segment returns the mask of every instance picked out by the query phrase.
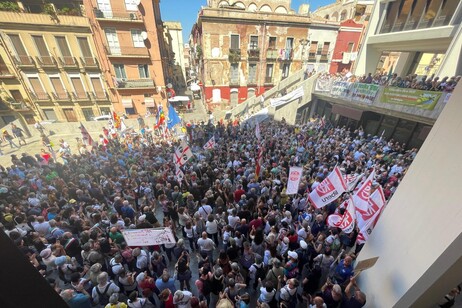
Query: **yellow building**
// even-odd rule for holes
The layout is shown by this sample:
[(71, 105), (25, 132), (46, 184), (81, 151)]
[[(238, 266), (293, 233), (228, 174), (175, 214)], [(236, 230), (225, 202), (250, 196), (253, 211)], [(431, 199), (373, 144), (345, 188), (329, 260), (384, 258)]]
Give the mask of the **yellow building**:
[[(40, 0), (25, 0), (23, 1), (11, 1), (12, 5), (4, 6), (0, 5), (0, 58), (0, 71), (6, 70), (7, 74), (0, 73), (1, 86), (0, 90), (3, 101), (12, 101), (28, 122), (33, 122), (31, 110), (35, 112), (36, 120), (78, 121), (89, 120), (93, 117), (111, 112), (111, 101), (108, 96), (107, 85), (101, 72), (97, 58), (97, 52), (93, 41), (90, 20), (82, 14), (81, 1), (59, 0), (48, 1), (47, 5)], [(11, 118), (7, 118), (5, 122), (9, 122)]]

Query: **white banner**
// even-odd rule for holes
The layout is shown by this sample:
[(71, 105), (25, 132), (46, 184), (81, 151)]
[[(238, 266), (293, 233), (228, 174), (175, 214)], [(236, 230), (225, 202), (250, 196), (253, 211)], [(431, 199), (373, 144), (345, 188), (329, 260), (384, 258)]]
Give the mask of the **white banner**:
[(193, 157), (193, 154), (190, 148), (183, 139), (180, 144), (176, 149), (174, 155), (174, 163), (179, 166), (182, 167), (189, 159)]
[(339, 228), (343, 230), (344, 232), (348, 234), (352, 232), (355, 226), (355, 207), (352, 198), (351, 198), (346, 201), (347, 204), (346, 209), (343, 215), (335, 214), (330, 215), (327, 220), (329, 226)]
[(177, 181), (178, 179), (178, 181), (181, 188), (183, 177), (184, 179), (184, 174), (182, 170), (177, 166), (179, 165), (176, 165), (176, 169), (175, 174)]
[(176, 243), (176, 242), (171, 229), (169, 228), (162, 228), (158, 229), (126, 229), (121, 231), (123, 235), (128, 246), (146, 246), (159, 245), (171, 243)]
[(320, 208), (332, 202), (338, 198), (346, 191), (347, 187), (340, 170), (339, 167), (335, 167), (333, 171), (329, 175), (329, 176), (325, 179), (310, 193), (309, 198), (311, 202), (316, 208)]
[(287, 195), (296, 194), (298, 193), (299, 184), (302, 176), (303, 168), (301, 167), (290, 167), (289, 176), (288, 180), (286, 193)]
[(295, 90), (285, 95), (285, 96), (273, 99), (273, 98), (270, 99), (271, 107), (275, 107), (286, 104), (292, 101), (301, 97), (303, 97), (304, 93), (303, 89), (304, 88), (300, 87)]
[(317, 79), (315, 87), (315, 91), (318, 92), (329, 92), (331, 88), (331, 82), (330, 78), (326, 79), (324, 79), (321, 77)]
[(360, 214), (366, 213), (369, 206), (369, 200), (372, 187), (372, 183), (374, 180), (375, 172), (373, 171), (369, 176), (361, 185), (357, 192), (353, 195), (353, 199), (356, 207), (356, 211)]
[(362, 178), (364, 175), (364, 173), (363, 173), (359, 175), (357, 174), (349, 174), (345, 175), (344, 179), (347, 184), (347, 190), (350, 192), (354, 190), (357, 184)]
[(356, 206), (356, 217), (359, 228), (362, 228), (376, 213), (381, 211), (385, 204), (385, 198), (383, 190), (381, 186), (380, 185), (370, 196), (366, 210), (359, 212)]

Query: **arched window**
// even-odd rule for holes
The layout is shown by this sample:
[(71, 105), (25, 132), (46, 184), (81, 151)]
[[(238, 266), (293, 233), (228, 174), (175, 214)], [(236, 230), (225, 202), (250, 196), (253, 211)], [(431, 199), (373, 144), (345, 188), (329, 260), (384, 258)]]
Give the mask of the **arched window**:
[(286, 14), (288, 13), (287, 9), (285, 7), (281, 6), (280, 6), (276, 8), (275, 13)]
[(268, 5), (264, 5), (260, 8), (260, 12), (272, 12), (272, 10), (270, 6)]
[(342, 21), (346, 20), (347, 16), (347, 11), (345, 10), (344, 9), (341, 13), (340, 17), (340, 21)]
[(251, 3), (248, 7), (248, 11), (252, 12), (256, 12), (257, 10), (257, 5), (255, 3)]

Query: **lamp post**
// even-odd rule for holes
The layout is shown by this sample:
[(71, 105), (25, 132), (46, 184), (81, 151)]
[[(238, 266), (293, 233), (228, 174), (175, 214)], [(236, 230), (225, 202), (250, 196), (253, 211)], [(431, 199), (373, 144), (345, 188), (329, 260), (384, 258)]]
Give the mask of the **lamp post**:
[(310, 41), (304, 38), (303, 39), (299, 39), (301, 40), (299, 41), (302, 47), (302, 52), (301, 56), (302, 60), (302, 64), (303, 68), (305, 68), (306, 60), (305, 51), (306, 53), (306, 47)]

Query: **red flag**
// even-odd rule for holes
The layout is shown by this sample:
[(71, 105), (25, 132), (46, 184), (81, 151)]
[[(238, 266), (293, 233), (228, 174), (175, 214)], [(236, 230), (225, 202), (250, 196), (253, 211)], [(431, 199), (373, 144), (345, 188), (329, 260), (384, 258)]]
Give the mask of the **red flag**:
[(357, 238), (357, 242), (360, 244), (364, 243), (368, 238), (370, 234), (375, 226), (379, 218), (385, 207), (385, 199), (382, 187), (380, 185), (371, 195), (369, 201), (369, 205), (368, 209), (366, 213), (362, 215), (357, 215), (357, 221), (358, 227), (360, 231)]
[(263, 161), (263, 147), (260, 147), (257, 158), (256, 165), (256, 171), (255, 169), (256, 178), (258, 178), (260, 176), (261, 168)]
[(114, 110), (112, 115), (113, 117), (114, 126), (116, 129), (120, 129), (121, 125), (121, 120), (119, 116), (117, 115), (115, 111)]
[(82, 137), (83, 142), (87, 145), (92, 146), (92, 147), (97, 145), (93, 140), (92, 138), (85, 127), (84, 127), (82, 123), (80, 123), (80, 126)]

